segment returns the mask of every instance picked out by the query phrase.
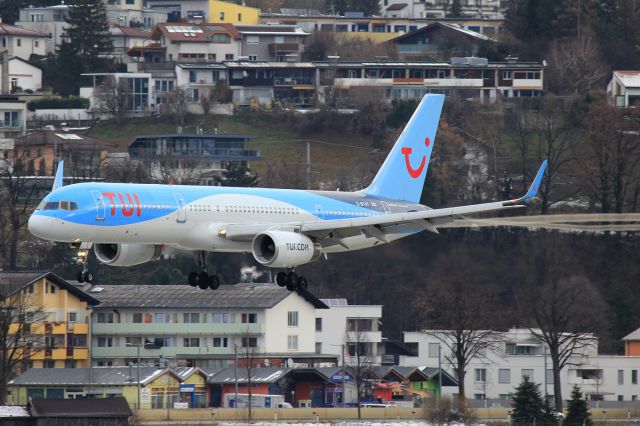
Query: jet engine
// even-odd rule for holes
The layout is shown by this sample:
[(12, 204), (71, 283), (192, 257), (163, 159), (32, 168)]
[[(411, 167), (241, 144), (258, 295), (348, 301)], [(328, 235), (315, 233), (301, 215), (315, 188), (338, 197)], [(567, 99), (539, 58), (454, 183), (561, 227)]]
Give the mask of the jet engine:
[(103, 263), (112, 266), (131, 266), (141, 264), (150, 261), (158, 259), (162, 252), (162, 246), (158, 245), (136, 244), (94, 244), (94, 251), (98, 260)]
[(320, 244), (314, 242), (306, 236), (298, 233), (286, 231), (266, 231), (255, 236), (252, 243), (252, 252), (255, 259), (260, 263), (269, 267), (279, 267), (290, 268), (311, 262), (317, 260), (320, 256), (322, 252)]

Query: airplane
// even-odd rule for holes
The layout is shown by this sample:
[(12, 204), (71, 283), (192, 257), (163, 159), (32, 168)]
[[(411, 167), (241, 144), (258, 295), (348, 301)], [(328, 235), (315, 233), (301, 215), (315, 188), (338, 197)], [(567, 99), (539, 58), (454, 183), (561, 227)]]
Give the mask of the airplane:
[(267, 267), (283, 269), (275, 275), (275, 283), (291, 291), (307, 289), (308, 279), (295, 273), (295, 268), (333, 253), (363, 249), (389, 243), (424, 230), (438, 233), (437, 227), (463, 215), (523, 207), (536, 197), (547, 163), (543, 162), (526, 194), (520, 198), (465, 206), (433, 209), (419, 203), (444, 101), (444, 95), (426, 94), (421, 101), (368, 188), (354, 192), (148, 184), (100, 183), (81, 183), (63, 186), (63, 161), (58, 164), (52, 190), (35, 209), (28, 222), (28, 228), (33, 235), (46, 240), (69, 243), (77, 250), (84, 266), (77, 276), (78, 281), (93, 282), (93, 274), (88, 268), (86, 259), (91, 247), (99, 261), (107, 265), (125, 267), (158, 259), (165, 247), (194, 253), (198, 269), (187, 276), (189, 285), (216, 290), (220, 278), (207, 272), (207, 252), (250, 252), (258, 263)]

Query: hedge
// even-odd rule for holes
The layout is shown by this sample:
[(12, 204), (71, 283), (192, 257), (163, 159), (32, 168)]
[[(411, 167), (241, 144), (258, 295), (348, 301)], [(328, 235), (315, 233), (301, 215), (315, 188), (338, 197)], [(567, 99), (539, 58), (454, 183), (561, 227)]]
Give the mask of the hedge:
[(30, 111), (35, 111), (41, 109), (88, 109), (90, 106), (90, 100), (86, 98), (76, 97), (70, 97), (66, 98), (44, 98), (28, 102), (26, 107)]

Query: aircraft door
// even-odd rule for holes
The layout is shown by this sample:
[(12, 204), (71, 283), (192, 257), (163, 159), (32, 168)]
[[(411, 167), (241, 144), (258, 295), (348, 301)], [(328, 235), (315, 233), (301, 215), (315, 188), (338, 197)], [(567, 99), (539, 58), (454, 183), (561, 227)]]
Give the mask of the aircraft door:
[(315, 205), (315, 213), (317, 217), (324, 220), (324, 213), (323, 206), (318, 204), (319, 205)]
[(100, 191), (95, 190), (91, 190), (90, 192), (94, 201), (96, 208), (96, 221), (105, 221), (105, 202), (104, 197)]
[(387, 202), (385, 201), (383, 201), (381, 202), (384, 209), (385, 214), (387, 214), (391, 213), (390, 208)]
[(178, 209), (177, 214), (178, 212), (177, 222), (180, 223), (185, 223), (186, 221), (186, 207), (184, 199), (182, 194), (178, 193), (174, 193), (176, 194), (173, 194), (175, 199), (176, 199)]

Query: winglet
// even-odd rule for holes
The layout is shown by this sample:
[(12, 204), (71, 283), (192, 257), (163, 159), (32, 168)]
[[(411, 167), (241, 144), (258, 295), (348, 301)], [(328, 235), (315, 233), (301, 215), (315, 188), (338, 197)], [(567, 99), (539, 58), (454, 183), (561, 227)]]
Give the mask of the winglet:
[(530, 201), (535, 198), (538, 192), (544, 173), (547, 167), (547, 160), (544, 160), (539, 169), (532, 183), (527, 192), (520, 200), (526, 203)]
[(62, 159), (58, 164), (57, 170), (55, 176), (53, 184), (52, 191), (54, 191), (62, 187), (63, 185), (63, 172), (64, 162)]

